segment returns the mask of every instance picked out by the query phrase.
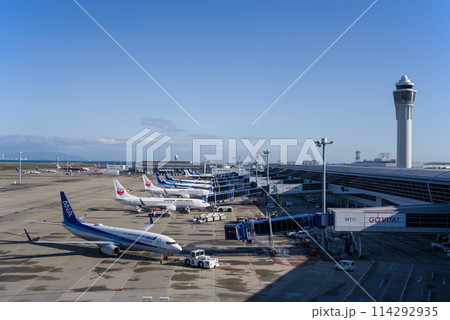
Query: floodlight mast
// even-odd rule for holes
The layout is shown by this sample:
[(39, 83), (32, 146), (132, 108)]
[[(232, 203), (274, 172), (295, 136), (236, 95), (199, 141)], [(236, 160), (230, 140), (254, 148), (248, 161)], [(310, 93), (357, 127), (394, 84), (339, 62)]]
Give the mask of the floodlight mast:
[(266, 150), (262, 152), (266, 155), (266, 163), (267, 179), (267, 192), (270, 193), (269, 190), (269, 156), (270, 150)]
[[(321, 147), (322, 147), (323, 163), (323, 168), (322, 195), (322, 212), (326, 214), (326, 145), (329, 144), (333, 144), (333, 140), (328, 142), (327, 138), (322, 138), (321, 141), (315, 141), (316, 146)], [(322, 232), (322, 241), (321, 245), (325, 248), (325, 230), (323, 227)]]
[(327, 144), (331, 144), (334, 142), (332, 141), (327, 142), (327, 138), (322, 138), (321, 141), (315, 141), (316, 146), (321, 147), (322, 147), (323, 163), (323, 168), (322, 195), (322, 209), (323, 213), (326, 213), (326, 146)]
[[(266, 180), (267, 186), (267, 204), (269, 201), (270, 192), (269, 177), (269, 156), (270, 150), (267, 150), (263, 151), (263, 154), (266, 155), (266, 160), (267, 176)], [(269, 238), (269, 242), (271, 250), (273, 249), (273, 237), (271, 219), (271, 213), (268, 212), (268, 218), (270, 231)]]
[(22, 171), (21, 166), (22, 151), (20, 151), (19, 154), (19, 184), (21, 184), (21, 175)]

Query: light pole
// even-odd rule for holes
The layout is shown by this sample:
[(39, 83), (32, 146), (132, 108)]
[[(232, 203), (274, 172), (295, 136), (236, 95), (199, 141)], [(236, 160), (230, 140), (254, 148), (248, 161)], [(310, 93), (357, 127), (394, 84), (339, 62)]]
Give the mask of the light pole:
[(270, 150), (266, 150), (262, 152), (266, 155), (267, 177), (267, 192), (270, 193), (269, 190), (269, 156)]
[(258, 180), (258, 158), (256, 158), (255, 163), (255, 177), (257, 185), (259, 185)]
[[(214, 193), (214, 206), (217, 207), (217, 203), (216, 192), (214, 189), (215, 187), (213, 183), (212, 190)], [(215, 181), (216, 181), (216, 185), (218, 185), (218, 181), (216, 176)], [(219, 189), (220, 191), (220, 186)]]
[(19, 154), (19, 184), (21, 184), (21, 172), (22, 174), (21, 165), (21, 159), (22, 151), (20, 151)]
[(316, 146), (321, 147), (322, 145), (323, 153), (322, 151), (323, 157), (323, 173), (322, 192), (322, 209), (323, 213), (326, 213), (326, 146), (327, 144), (331, 144), (334, 142), (332, 141), (327, 142), (327, 138), (322, 138), (321, 141), (315, 141)]
[(240, 156), (237, 157), (238, 171), (238, 176), (240, 176), (240, 164), (241, 164), (240, 160)]
[[(327, 144), (331, 144), (334, 142), (332, 141), (327, 142), (327, 138), (322, 138), (321, 141), (315, 141), (316, 146), (320, 147), (321, 145), (323, 149), (323, 168), (322, 197), (322, 212), (326, 214), (326, 146)], [(325, 228), (322, 228), (322, 239), (321, 243), (322, 247), (325, 247)]]
[[(263, 151), (263, 154), (266, 155), (266, 159), (267, 177), (266, 176), (267, 184), (267, 204), (268, 202), (270, 193), (269, 180), (269, 156), (270, 150), (267, 150)], [(273, 213), (268, 212), (268, 219), (270, 232), (269, 237), (269, 242), (270, 250), (273, 250), (273, 237), (271, 219), (271, 214)]]

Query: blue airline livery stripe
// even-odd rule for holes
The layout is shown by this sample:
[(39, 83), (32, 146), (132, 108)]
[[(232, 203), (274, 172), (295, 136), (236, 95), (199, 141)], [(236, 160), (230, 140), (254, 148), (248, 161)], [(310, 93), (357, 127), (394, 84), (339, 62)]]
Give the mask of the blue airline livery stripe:
[[(118, 240), (123, 241), (130, 242), (130, 245), (134, 243), (135, 244), (150, 247), (158, 248), (157, 246), (151, 245), (150, 244), (138, 241), (135, 242), (135, 240), (126, 238), (125, 237), (116, 235), (87, 225), (86, 224), (78, 223), (77, 224), (69, 223), (70, 224), (65, 224), (69, 227), (82, 231), (87, 231), (95, 234), (104, 236), (113, 240), (110, 240), (116, 244)], [(144, 233), (142, 236), (144, 236), (145, 232)]]

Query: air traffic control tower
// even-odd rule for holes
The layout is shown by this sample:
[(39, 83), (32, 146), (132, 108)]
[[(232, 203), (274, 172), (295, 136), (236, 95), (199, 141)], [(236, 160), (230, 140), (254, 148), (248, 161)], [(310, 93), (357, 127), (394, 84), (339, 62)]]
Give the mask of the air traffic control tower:
[(415, 102), (416, 90), (413, 90), (414, 83), (404, 74), (396, 85), (397, 90), (393, 91), (395, 107), (396, 109), (397, 131), (397, 167), (402, 168), (411, 168), (412, 160), (412, 113)]

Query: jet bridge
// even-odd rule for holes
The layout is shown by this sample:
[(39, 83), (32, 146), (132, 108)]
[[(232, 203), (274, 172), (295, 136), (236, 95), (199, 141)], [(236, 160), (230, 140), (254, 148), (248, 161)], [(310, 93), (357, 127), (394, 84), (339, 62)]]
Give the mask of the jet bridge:
[[(304, 229), (310, 229), (316, 227), (323, 227), (329, 225), (329, 214), (323, 214), (299, 214), (271, 219), (272, 229), (273, 234), (297, 231)], [(270, 231), (269, 219), (264, 219), (260, 220), (256, 220), (239, 223), (231, 223), (225, 225), (225, 238), (232, 240), (251, 240), (258, 236), (268, 235)]]
[(233, 190), (221, 192), (214, 193), (208, 196), (207, 201), (208, 203), (221, 202), (234, 199), (235, 198), (245, 196), (259, 196), (262, 194), (262, 190), (259, 188), (248, 188), (250, 189), (245, 189)]

